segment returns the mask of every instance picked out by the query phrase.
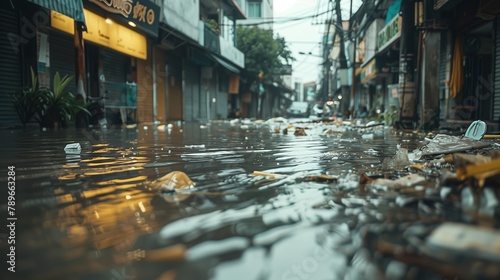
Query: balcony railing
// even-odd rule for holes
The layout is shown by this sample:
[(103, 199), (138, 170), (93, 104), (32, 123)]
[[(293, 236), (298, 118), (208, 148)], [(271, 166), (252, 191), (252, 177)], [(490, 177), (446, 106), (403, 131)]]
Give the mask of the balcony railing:
[(213, 30), (205, 24), (204, 25), (204, 46), (208, 49), (214, 53), (219, 54), (220, 54), (220, 49), (219, 34)]

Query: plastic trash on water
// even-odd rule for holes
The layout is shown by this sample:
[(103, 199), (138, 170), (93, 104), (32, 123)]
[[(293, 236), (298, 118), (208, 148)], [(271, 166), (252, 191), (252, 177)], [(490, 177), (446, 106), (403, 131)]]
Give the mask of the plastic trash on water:
[(483, 121), (478, 120), (473, 122), (472, 122), (468, 128), (464, 136), (465, 137), (471, 139), (477, 140), (481, 140), (486, 132), (487, 128), (486, 123)]
[(489, 147), (490, 145), (489, 143), (475, 140), (467, 137), (461, 138), (456, 136), (441, 134), (437, 134), (434, 138), (430, 139), (428, 138), (424, 139), (428, 142), (422, 150), (424, 155), (431, 155), (453, 153), (460, 152), (473, 149), (479, 149)]
[(394, 159), (396, 168), (401, 169), (399, 168), (403, 168), (407, 165), (410, 164), (408, 156), (408, 150), (404, 148), (401, 148), (399, 144), (397, 147), (398, 148), (396, 154), (393, 159)]
[(423, 154), (423, 152), (422, 150), (417, 148), (418, 149), (413, 150), (413, 152), (412, 153), (408, 153), (408, 158), (411, 162), (415, 161), (420, 160)]
[(80, 154), (81, 152), (81, 145), (78, 143), (70, 143), (72, 144), (67, 144), (64, 149), (64, 151), (68, 154)]
[(393, 169), (400, 170), (404, 168), (411, 163), (410, 162), (408, 155), (408, 150), (400, 147), (402, 146), (398, 144), (396, 154), (391, 158), (385, 158), (382, 163), (383, 167), (383, 169), (389, 170)]
[(364, 134), (362, 135), (362, 139), (369, 140), (373, 140), (374, 138), (374, 134), (372, 133), (370, 134)]
[(500, 261), (500, 250), (498, 245), (500, 241), (500, 231), (490, 228), (454, 223), (443, 223), (433, 231), (426, 241), (426, 244), (431, 248), (445, 250), (458, 256), (468, 256), (496, 262)]

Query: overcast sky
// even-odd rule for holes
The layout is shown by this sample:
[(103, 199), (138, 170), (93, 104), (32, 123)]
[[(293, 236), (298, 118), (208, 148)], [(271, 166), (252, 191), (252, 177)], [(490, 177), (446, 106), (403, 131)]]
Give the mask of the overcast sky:
[[(321, 55), (320, 43), (325, 27), (321, 22), (326, 19), (325, 15), (316, 18), (312, 18), (284, 23), (276, 23), (273, 27), (275, 34), (278, 34), (288, 42), (293, 56), (297, 59), (293, 64), (293, 79), (299, 79), (303, 83), (317, 80), (321, 66), (319, 64), (322, 62)], [(303, 17), (327, 11), (328, 9), (328, 0), (274, 0), (274, 17), (277, 22), (290, 18)], [(341, 7), (343, 11), (346, 15), (344, 19), (348, 19), (350, 4), (350, 0), (342, 0)], [(361, 1), (359, 0), (354, 0), (353, 4), (354, 8), (358, 7)], [(299, 52), (312, 53), (312, 55), (305, 55), (299, 54)]]

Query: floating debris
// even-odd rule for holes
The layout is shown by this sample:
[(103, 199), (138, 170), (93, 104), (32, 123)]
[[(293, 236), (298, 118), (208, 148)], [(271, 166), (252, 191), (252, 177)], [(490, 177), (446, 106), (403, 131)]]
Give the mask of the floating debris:
[(173, 171), (162, 177), (158, 179), (148, 183), (146, 183), (147, 186), (152, 188), (152, 189), (168, 191), (173, 191), (181, 189), (188, 189), (192, 188), (196, 185), (184, 172), (178, 171)]
[(471, 257), (483, 259), (496, 262), (500, 262), (500, 230), (496, 230), (491, 228), (481, 227), (463, 224), (446, 222), (440, 225), (436, 228), (426, 240), (426, 245), (436, 248), (450, 251), (454, 254), (466, 255)]
[(80, 143), (70, 143), (72, 144), (67, 144), (64, 149), (64, 151), (68, 154), (80, 154), (81, 152), (81, 147)]
[(307, 135), (304, 128), (299, 128), (299, 127), (295, 129), (294, 135), (297, 136), (307, 136)]
[(475, 140), (466, 138), (462, 138), (455, 136), (443, 134), (437, 134), (433, 139), (428, 138), (424, 139), (428, 142), (422, 149), (424, 155), (428, 155), (447, 154), (466, 151), (468, 150), (486, 148), (490, 146), (490, 144), (485, 142)]

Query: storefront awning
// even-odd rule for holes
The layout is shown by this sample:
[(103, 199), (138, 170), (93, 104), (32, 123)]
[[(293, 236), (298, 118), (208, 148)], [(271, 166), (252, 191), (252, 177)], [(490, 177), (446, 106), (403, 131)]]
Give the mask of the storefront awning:
[(70, 17), (76, 21), (82, 22), (84, 25), (86, 24), (84, 14), (83, 4), (81, 0), (60, 0), (56, 1), (52, 0), (27, 0), (30, 2), (42, 7), (52, 10)]
[(221, 65), (225, 68), (231, 72), (238, 74), (240, 73), (240, 70), (233, 66), (227, 62), (226, 62), (222, 59), (214, 55), (211, 55), (211, 56), (217, 63)]

